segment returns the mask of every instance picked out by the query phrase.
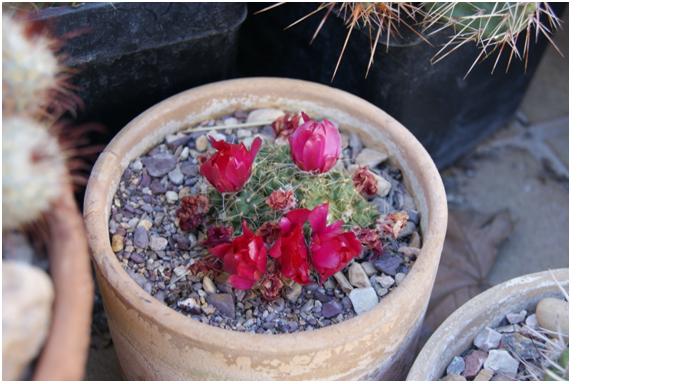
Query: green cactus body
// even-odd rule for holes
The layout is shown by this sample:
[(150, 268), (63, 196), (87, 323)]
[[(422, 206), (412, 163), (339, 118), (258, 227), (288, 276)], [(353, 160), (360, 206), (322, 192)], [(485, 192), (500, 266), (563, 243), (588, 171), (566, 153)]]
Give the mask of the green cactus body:
[(235, 194), (221, 194), (213, 190), (210, 195), (217, 223), (231, 225), (237, 229), (242, 220), (246, 220), (252, 228), (257, 228), (266, 222), (279, 219), (282, 215), (272, 210), (266, 203), (267, 197), (274, 191), (280, 189), (292, 189), (300, 206), (310, 209), (321, 203), (329, 203), (329, 217), (331, 221), (343, 220), (347, 229), (355, 225), (366, 227), (373, 225), (378, 215), (377, 209), (355, 190), (350, 174), (346, 170), (335, 169), (323, 174), (313, 174), (299, 170), (292, 161), (288, 146), (268, 144), (261, 149), (254, 163), (251, 178), (242, 190)]

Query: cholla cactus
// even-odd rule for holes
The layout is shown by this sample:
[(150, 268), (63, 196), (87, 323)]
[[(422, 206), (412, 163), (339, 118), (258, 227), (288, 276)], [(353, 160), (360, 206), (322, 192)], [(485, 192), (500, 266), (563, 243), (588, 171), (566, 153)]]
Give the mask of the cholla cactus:
[(44, 111), (50, 103), (50, 94), (52, 90), (58, 90), (60, 83), (60, 68), (59, 61), (53, 52), (54, 41), (47, 36), (42, 34), (30, 36), (28, 32), (28, 26), (23, 22), (3, 14), (3, 39), (2, 56), (3, 78), (3, 114), (14, 114), (35, 115)]
[(14, 116), (3, 119), (2, 140), (3, 177), (2, 184), (3, 192), (2, 205), (3, 209), (2, 218), (2, 230), (20, 227), (33, 221), (39, 217), (40, 213), (47, 209), (51, 200), (60, 194), (62, 185), (69, 180), (63, 156), (57, 139), (51, 135), (46, 127), (31, 118)]

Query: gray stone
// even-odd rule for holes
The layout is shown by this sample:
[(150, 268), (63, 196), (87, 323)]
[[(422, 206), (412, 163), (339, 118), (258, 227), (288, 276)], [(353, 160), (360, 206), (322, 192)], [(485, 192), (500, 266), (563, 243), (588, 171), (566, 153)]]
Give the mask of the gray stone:
[(203, 277), (202, 283), (203, 289), (208, 293), (216, 293), (217, 289), (210, 277), (206, 276)]
[(349, 138), (349, 146), (351, 150), (351, 157), (354, 158), (361, 152), (363, 148), (363, 144), (360, 138), (357, 134), (353, 133), (350, 133)]
[(198, 173), (198, 165), (193, 163), (189, 161), (185, 162), (183, 162), (179, 167), (181, 172), (186, 176), (196, 176)]
[(150, 245), (149, 243), (151, 249), (156, 251), (160, 251), (165, 249), (168, 243), (168, 240), (162, 237), (155, 236), (151, 236), (150, 243)]
[(339, 271), (334, 274), (334, 277), (342, 291), (347, 294), (353, 290), (353, 287), (344, 274), (340, 271)]
[(361, 263), (361, 265), (368, 276), (372, 276), (376, 274), (377, 274), (377, 270), (375, 268), (372, 264), (372, 263), (368, 261), (365, 261)]
[(199, 152), (205, 152), (208, 148), (209, 143), (208, 139), (205, 135), (201, 135), (195, 139), (195, 149)]
[(178, 196), (177, 192), (173, 191), (167, 191), (165, 195), (166, 197), (167, 202), (172, 203), (177, 201), (179, 197)]
[(510, 313), (506, 315), (506, 318), (510, 324), (516, 324), (520, 323), (525, 320), (527, 314), (527, 310), (523, 310), (517, 313)]
[(184, 176), (179, 167), (176, 166), (172, 171), (168, 173), (169, 180), (174, 184), (177, 185), (182, 185), (184, 180)]
[(256, 109), (250, 112), (246, 119), (246, 123), (255, 123), (262, 122), (265, 124), (269, 124), (279, 117), (283, 116), (285, 114), (282, 110), (270, 108), (265, 108), (261, 109)]
[(373, 168), (388, 159), (388, 154), (369, 148), (365, 148), (360, 152), (356, 158), (356, 164), (360, 166), (368, 166), (369, 168)]
[(302, 286), (294, 282), (291, 286), (286, 289), (285, 293), (285, 297), (291, 302), (296, 302), (302, 292)]
[(363, 269), (360, 264), (356, 263), (357, 262), (352, 262), (348, 268), (348, 279), (351, 284), (355, 287), (360, 288), (366, 288), (371, 286), (368, 277)]
[(337, 301), (336, 300), (332, 300), (322, 305), (322, 307), (321, 314), (326, 318), (330, 318), (335, 317), (342, 312), (343, 309), (341, 304)]
[(139, 158), (138, 160), (137, 158), (131, 165), (130, 168), (135, 171), (137, 172), (142, 170), (143, 169), (143, 165)]
[(540, 358), (540, 355), (532, 340), (518, 333), (504, 334), (501, 341), (500, 348), (504, 349), (510, 352), (513, 356), (517, 356), (526, 361)]
[(227, 317), (231, 319), (235, 319), (235, 307), (233, 295), (228, 293), (209, 293), (206, 298), (207, 302), (212, 305), (222, 314)]
[(147, 230), (143, 226), (139, 226), (135, 228), (133, 239), (133, 243), (137, 248), (144, 249), (148, 246), (149, 242), (149, 239)]
[(145, 260), (144, 256), (143, 256), (138, 253), (132, 253), (129, 258), (132, 261), (138, 264), (141, 264), (145, 262)]
[(525, 322), (526, 326), (533, 329), (537, 329), (539, 325), (536, 316), (536, 314), (532, 314), (526, 318)]
[(392, 276), (395, 276), (402, 261), (402, 258), (393, 254), (385, 253), (379, 258), (374, 261), (374, 267), (379, 271)]
[(488, 355), (487, 352), (482, 351), (478, 350), (474, 350), (465, 357), (465, 369), (463, 375), (464, 376), (469, 379), (475, 377), (479, 372)]
[(197, 314), (201, 313), (201, 309), (199, 305), (195, 299), (191, 297), (190, 297), (183, 300), (178, 301), (177, 304), (178, 308), (179, 308), (188, 312), (192, 313)]
[(379, 276), (375, 276), (375, 279), (380, 286), (384, 288), (388, 288), (395, 284), (395, 279), (390, 276), (385, 275), (381, 275)]
[(158, 154), (153, 156), (146, 159), (146, 161), (143, 161), (149, 174), (154, 177), (160, 177), (165, 175), (171, 171), (175, 167), (176, 163), (176, 159), (173, 155), (167, 154)]
[(379, 197), (375, 197), (371, 202), (377, 209), (380, 214), (385, 214), (390, 212), (394, 209), (393, 208), (389, 202), (384, 198)]
[(396, 285), (400, 285), (403, 280), (405, 279), (406, 275), (407, 274), (403, 273), (399, 272), (401, 273), (397, 273), (394, 278), (396, 283)]
[(416, 226), (414, 222), (408, 221), (404, 227), (399, 231), (397, 238), (402, 238), (411, 235), (415, 232), (416, 228)]
[(167, 189), (159, 179), (154, 179), (151, 183), (149, 187), (150, 191), (154, 194), (161, 194), (165, 193)]
[(503, 373), (516, 374), (517, 370), (519, 366), (519, 362), (506, 351), (499, 349), (494, 349), (489, 352), (488, 356), (484, 364), (484, 368), (489, 369), (496, 373)]
[(377, 195), (381, 197), (385, 197), (389, 195), (392, 186), (391, 183), (381, 176), (373, 173), (377, 182)]
[(449, 364), (446, 370), (447, 375), (459, 375), (464, 371), (465, 367), (465, 361), (462, 357), (458, 356), (455, 356), (451, 362)]
[(352, 303), (355, 313), (360, 314), (369, 311), (377, 305), (379, 301), (374, 289), (370, 287), (371, 288), (357, 288), (351, 291), (348, 296)]
[(484, 351), (487, 351), (498, 347), (501, 341), (502, 335), (489, 327), (487, 327), (477, 334), (473, 342), (475, 346)]

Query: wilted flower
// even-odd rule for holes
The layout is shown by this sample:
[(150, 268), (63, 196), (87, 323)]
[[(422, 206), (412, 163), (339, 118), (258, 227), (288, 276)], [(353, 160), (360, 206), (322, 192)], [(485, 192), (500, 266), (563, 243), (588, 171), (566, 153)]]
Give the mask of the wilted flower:
[(356, 169), (352, 177), (353, 182), (355, 189), (365, 197), (371, 197), (377, 194), (378, 190), (378, 185), (376, 177), (373, 174), (368, 168), (367, 166), (363, 166)]
[(280, 231), (278, 222), (268, 221), (264, 223), (257, 229), (256, 234), (262, 237), (267, 244), (273, 244), (277, 239), (279, 235)]
[(220, 273), (223, 267), (222, 260), (218, 257), (210, 254), (204, 257), (190, 265), (188, 269), (191, 273), (195, 275), (204, 274), (215, 274)]
[(249, 179), (251, 174), (252, 164), (261, 146), (262, 140), (257, 137), (253, 142), (249, 151), (248, 151), (243, 143), (237, 144), (231, 144), (221, 140), (216, 140), (209, 137), (211, 144), (217, 151), (208, 160), (203, 161), (200, 167), (200, 172), (220, 193), (229, 192), (236, 192), (240, 190)]
[(281, 278), (280, 273), (276, 272), (267, 272), (264, 276), (260, 284), (260, 288), (261, 296), (265, 299), (271, 301), (277, 299), (280, 295), (282, 289), (284, 285)]
[(398, 238), (399, 232), (406, 226), (409, 217), (407, 213), (403, 211), (398, 212), (394, 212), (383, 216), (379, 218), (377, 224), (380, 231), (385, 235), (393, 237), (394, 239)]
[(195, 196), (186, 196), (182, 198), (180, 202), (181, 204), (180, 208), (175, 212), (179, 220), (179, 226), (182, 230), (187, 232), (195, 230), (203, 221), (204, 217), (209, 212), (209, 201), (207, 197), (203, 195), (199, 195)]
[(301, 115), (297, 113), (293, 114), (287, 113), (286, 114), (277, 118), (271, 125), (277, 138), (278, 137), (287, 137), (291, 135), (296, 129), (298, 127), (301, 120)]
[(208, 228), (207, 233), (207, 237), (203, 244), (206, 247), (210, 248), (220, 244), (230, 242), (233, 231), (232, 227), (226, 226), (213, 226)]
[(301, 208), (289, 211), (279, 222), (280, 233), (279, 237), (272, 247), (270, 251), (271, 256), (278, 260), (282, 274), (300, 284), (304, 285), (310, 283), (308, 260), (308, 249), (306, 245), (303, 229), (305, 223), (308, 218), (309, 210)]
[(373, 252), (374, 255), (377, 256), (381, 255), (383, 250), (383, 246), (378, 232), (376, 229), (366, 228), (359, 228), (355, 230), (355, 232), (357, 237), (361, 244)]
[(328, 279), (330, 276), (344, 268), (348, 263), (360, 254), (362, 246), (353, 232), (343, 232), (342, 229), (343, 222), (340, 220), (329, 226), (326, 223), (328, 208), (328, 204), (322, 204), (312, 209), (309, 220), (312, 229), (311, 248), (311, 258), (314, 267), (319, 274), (322, 282)]
[(336, 126), (328, 120), (324, 119), (320, 122), (310, 119), (307, 115), (302, 112), (302, 116), (305, 122), (300, 126), (296, 130), (289, 138), (292, 159), (301, 170), (319, 173), (323, 173), (329, 171), (335, 164), (340, 156), (341, 146), (341, 136)]
[(295, 207), (297, 202), (295, 195), (293, 190), (287, 190), (279, 189), (274, 191), (267, 197), (266, 202), (268, 206), (272, 209), (276, 211), (286, 211)]
[(244, 221), (242, 224), (242, 234), (234, 239), (231, 243), (221, 244), (214, 247), (209, 250), (212, 255), (222, 258), (224, 270), (231, 274), (229, 278), (229, 282), (233, 287), (244, 290), (250, 289), (261, 277), (266, 272), (267, 254), (267, 250), (262, 237), (253, 234)]

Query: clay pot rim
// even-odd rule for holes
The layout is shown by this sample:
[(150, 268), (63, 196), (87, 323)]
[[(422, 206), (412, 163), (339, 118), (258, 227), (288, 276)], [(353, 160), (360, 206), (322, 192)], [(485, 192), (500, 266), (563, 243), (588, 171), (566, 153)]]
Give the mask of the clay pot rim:
[[(114, 138), (100, 155), (94, 167), (87, 187), (84, 205), (84, 212), (89, 241), (95, 266), (122, 301), (172, 334), (179, 334), (202, 344), (216, 345), (238, 344), (247, 349), (274, 350), (285, 348), (289, 351), (310, 351), (320, 348), (333, 348), (340, 345), (340, 340), (346, 340), (358, 335), (359, 326), (365, 335), (381, 324), (384, 308), (401, 304), (405, 300), (410, 300), (411, 293), (423, 284), (434, 283), (424, 281), (438, 265), (445, 235), (448, 217), (445, 190), (439, 173), (429, 154), (414, 136), (397, 121), (377, 107), (358, 97), (337, 89), (308, 81), (281, 78), (257, 77), (221, 81), (193, 88), (166, 99), (148, 109), (124, 127)], [(288, 102), (304, 104), (312, 103), (326, 111), (335, 111), (348, 114), (368, 125), (373, 132), (395, 146), (404, 162), (401, 169), (414, 175), (416, 185), (408, 185), (421, 212), (422, 246), (420, 254), (403, 282), (371, 310), (340, 323), (309, 331), (273, 335), (259, 334), (223, 329), (196, 321), (177, 312), (145, 292), (126, 272), (111, 248), (108, 228), (109, 210), (113, 196), (109, 196), (109, 185), (118, 181), (129, 161), (145, 151), (140, 151), (132, 157), (128, 156), (131, 136), (142, 133), (151, 126), (156, 126), (160, 132), (168, 127), (156, 121), (180, 109), (197, 113), (197, 108), (189, 105), (198, 99), (216, 102), (239, 99), (258, 99), (256, 109), (269, 102), (275, 106)], [(157, 143), (166, 135), (187, 127), (187, 122), (159, 135), (160, 139), (150, 143), (146, 149)], [(416, 194), (422, 189), (424, 196), (424, 206), (420, 206), (420, 200)], [(208, 100), (207, 95), (221, 94), (220, 99)], [(215, 115), (225, 113), (225, 109), (211, 113)], [(203, 108), (208, 109), (211, 103), (205, 103)], [(166, 121), (167, 126), (177, 121)], [(288, 96), (293, 89), (295, 96)]]
[[(552, 296), (561, 296), (557, 283), (567, 290), (569, 283), (569, 268), (559, 268), (520, 276), (496, 285), (479, 294), (460, 307), (441, 323), (422, 348), (415, 360), (406, 379), (410, 381), (422, 381), (439, 380), (433, 375), (444, 371), (454, 355), (450, 355), (444, 365), (439, 363), (439, 357), (450, 354), (449, 347), (458, 339), (462, 340), (469, 335), (464, 335), (471, 324), (481, 323), (481, 319), (478, 315), (484, 316), (487, 310), (501, 317), (507, 314), (505, 301), (513, 303), (516, 307), (534, 299)], [(474, 335), (471, 335), (468, 345), (472, 340)], [(483, 324), (487, 327), (491, 324)], [(515, 308), (519, 310), (524, 308)]]

